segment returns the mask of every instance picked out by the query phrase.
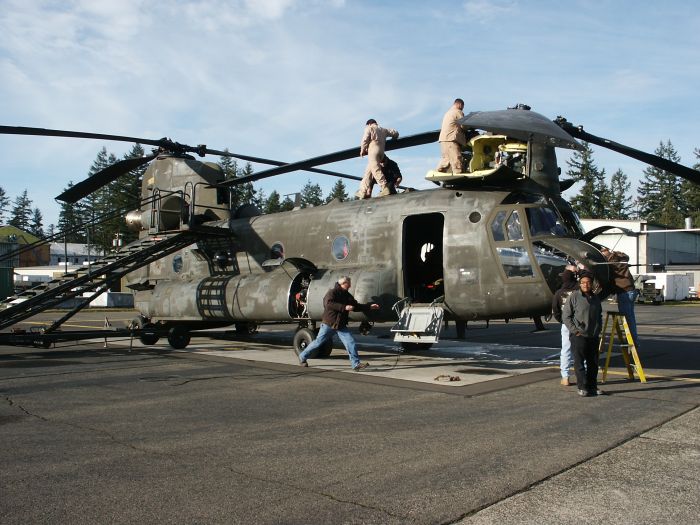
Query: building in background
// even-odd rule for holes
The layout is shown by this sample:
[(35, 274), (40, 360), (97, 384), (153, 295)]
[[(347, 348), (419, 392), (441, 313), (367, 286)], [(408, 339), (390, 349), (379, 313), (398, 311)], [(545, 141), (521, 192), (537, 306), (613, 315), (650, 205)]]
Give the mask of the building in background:
[[(686, 231), (673, 229), (639, 220), (604, 220), (582, 219), (582, 224), (587, 232), (603, 226), (615, 227), (593, 238), (593, 242), (603, 245), (614, 251), (625, 252), (630, 258), (631, 271), (637, 278), (638, 289), (643, 290), (644, 282), (657, 284), (657, 292), (667, 299), (674, 299), (686, 294), (690, 297), (700, 282), (700, 228), (696, 231)], [(669, 275), (688, 275), (688, 283), (679, 287), (670, 285), (677, 282), (686, 283), (682, 278), (672, 279)], [(682, 294), (680, 288), (686, 289)]]

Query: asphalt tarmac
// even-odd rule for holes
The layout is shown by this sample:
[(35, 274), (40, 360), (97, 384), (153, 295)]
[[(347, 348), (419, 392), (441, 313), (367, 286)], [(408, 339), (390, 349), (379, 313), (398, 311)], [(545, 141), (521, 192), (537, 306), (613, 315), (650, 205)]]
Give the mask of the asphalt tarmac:
[[(308, 370), (294, 364), (289, 326), (275, 326), (248, 340), (196, 338), (185, 351), (172, 351), (164, 342), (148, 349), (133, 341), (85, 341), (49, 349), (0, 347), (0, 523), (583, 523), (694, 523), (700, 514), (700, 352), (698, 306), (637, 306), (641, 358), (648, 382), (629, 381), (621, 359), (614, 355), (603, 397), (579, 398), (574, 387), (560, 387), (556, 360), (559, 344), (559, 324), (547, 323), (545, 332), (534, 332), (532, 321), (470, 323), (465, 342), (454, 339), (453, 326), (428, 354), (397, 354), (384, 325), (371, 335), (357, 337), (362, 357), (373, 364), (366, 373), (353, 373), (340, 346), (329, 360), (312, 360)], [(105, 314), (115, 326), (133, 317), (133, 312), (84, 312), (65, 329), (102, 328)], [(459, 376), (459, 381), (441, 381), (438, 376)]]

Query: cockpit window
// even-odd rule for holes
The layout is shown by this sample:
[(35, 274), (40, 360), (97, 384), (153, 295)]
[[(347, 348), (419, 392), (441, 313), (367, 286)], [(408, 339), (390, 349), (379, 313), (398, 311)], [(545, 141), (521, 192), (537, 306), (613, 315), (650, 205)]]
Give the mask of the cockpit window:
[(519, 215), (517, 211), (513, 211), (507, 221), (506, 226), (507, 231), (508, 239), (512, 241), (523, 240), (523, 235)]
[(552, 209), (535, 207), (536, 208), (526, 208), (526, 213), (529, 225), (529, 229), (531, 236), (553, 235), (566, 235), (566, 229), (561, 223), (558, 216)]
[(534, 273), (530, 257), (526, 248), (518, 246), (510, 247), (497, 247), (496, 250), (498, 254), (505, 273), (508, 278), (527, 277), (533, 277)]
[(505, 237), (504, 228), (503, 228), (506, 216), (506, 211), (499, 211), (496, 215), (491, 224), (492, 234), (495, 241), (504, 241)]

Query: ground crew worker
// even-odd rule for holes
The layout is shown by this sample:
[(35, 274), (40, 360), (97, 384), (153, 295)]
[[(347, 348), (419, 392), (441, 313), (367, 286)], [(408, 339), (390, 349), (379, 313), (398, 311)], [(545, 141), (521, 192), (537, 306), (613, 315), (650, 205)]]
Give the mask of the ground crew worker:
[(586, 272), (581, 275), (579, 282), (579, 290), (574, 291), (563, 306), (562, 311), (562, 319), (570, 333), (571, 348), (574, 356), (574, 365), (577, 382), (578, 394), (583, 397), (595, 396), (604, 394), (597, 386), (597, 381), (599, 354), (598, 349), (600, 333), (602, 328), (602, 306), (599, 296), (593, 293), (592, 289), (593, 279), (591, 274)]
[(464, 127), (458, 123), (458, 120), (464, 117), (464, 101), (458, 97), (454, 102), (453, 106), (446, 112), (443, 118), (439, 139), (441, 151), (441, 159), (435, 171), (442, 172), (464, 173), (465, 172), (461, 149), (467, 145), (467, 140)]
[(374, 119), (369, 119), (366, 124), (366, 127), (362, 138), (360, 150), (360, 157), (368, 155), (368, 164), (356, 196), (360, 199), (369, 198), (371, 194), (370, 180), (374, 179), (381, 189), (379, 196), (385, 196), (394, 192), (387, 182), (382, 170), (381, 164), (385, 156), (384, 154), (387, 136), (395, 139), (399, 139), (399, 133), (393, 129), (380, 127)]
[(552, 309), (553, 315), (557, 321), (561, 323), (561, 344), (560, 361), (561, 385), (566, 386), (570, 386), (569, 375), (569, 371), (573, 361), (571, 351), (570, 333), (562, 318), (562, 309), (567, 300), (572, 293), (579, 288), (576, 278), (576, 266), (571, 265), (567, 265), (564, 271), (561, 275), (562, 279), (562, 286), (555, 292), (552, 303)]
[[(387, 185), (390, 189), (392, 194), (396, 192), (396, 188), (402, 183), (402, 175), (399, 167), (397, 163), (385, 155), (381, 165), (382, 172), (387, 182)], [(373, 176), (370, 180), (369, 191), (368, 193), (370, 197), (375, 183)]]
[(362, 311), (375, 310), (381, 308), (377, 303), (361, 304), (357, 302), (348, 290), (351, 286), (351, 278), (342, 275), (338, 280), (334, 287), (328, 290), (323, 300), (324, 308), (321, 327), (317, 338), (307, 346), (299, 356), (301, 366), (308, 367), (307, 359), (314, 355), (319, 347), (331, 340), (336, 333), (347, 350), (351, 362), (351, 366), (354, 371), (359, 371), (365, 368), (370, 364), (361, 362), (358, 355), (354, 338), (347, 328), (348, 319), (350, 311)]
[(637, 331), (634, 307), (638, 292), (635, 287), (634, 280), (629, 268), (629, 256), (623, 252), (611, 251), (606, 247), (601, 247), (601, 253), (610, 264), (612, 272), (611, 284), (614, 288), (614, 293), (616, 293), (618, 308), (618, 312), (624, 314), (629, 328), (636, 346), (637, 342)]

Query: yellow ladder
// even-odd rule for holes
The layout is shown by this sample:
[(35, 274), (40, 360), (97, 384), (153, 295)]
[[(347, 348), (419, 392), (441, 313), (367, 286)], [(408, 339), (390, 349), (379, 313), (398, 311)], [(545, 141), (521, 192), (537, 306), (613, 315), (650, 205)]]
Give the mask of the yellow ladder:
[(634, 372), (631, 363), (630, 355), (634, 363), (634, 367), (639, 377), (641, 383), (645, 383), (646, 379), (642, 365), (638, 355), (636, 343), (630, 331), (626, 318), (623, 313), (613, 312), (607, 312), (602, 333), (601, 334), (598, 352), (602, 353), (606, 345), (606, 336), (608, 340), (607, 345), (607, 352), (605, 362), (603, 369), (602, 382), (605, 382), (615, 340), (615, 336), (617, 336), (621, 353), (627, 369), (629, 379), (634, 381)]

